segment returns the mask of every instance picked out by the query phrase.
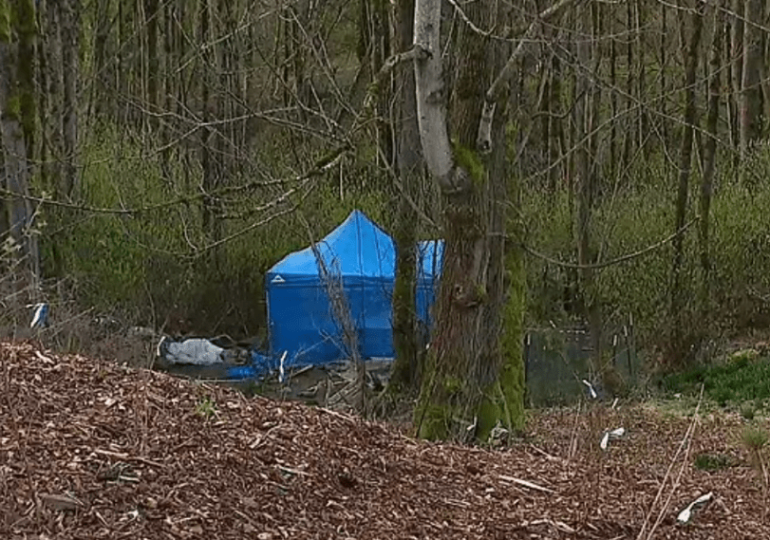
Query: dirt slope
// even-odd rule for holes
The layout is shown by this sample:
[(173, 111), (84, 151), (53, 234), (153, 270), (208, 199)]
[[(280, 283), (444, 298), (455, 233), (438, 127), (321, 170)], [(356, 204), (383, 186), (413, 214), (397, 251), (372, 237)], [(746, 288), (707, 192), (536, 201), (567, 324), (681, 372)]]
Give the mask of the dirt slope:
[[(26, 345), (1, 344), (0, 349), (0, 538), (79, 539), (119, 538), (156, 539), (196, 538), (207, 539), (488, 539), (636, 539), (651, 508), (648, 531), (671, 493), (669, 480), (652, 507), (667, 468), (689, 424), (689, 419), (666, 418), (641, 408), (580, 415), (556, 412), (534, 417), (529, 441), (500, 452), (416, 442), (386, 426), (362, 421), (339, 413), (261, 399), (244, 399), (234, 392), (198, 385), (156, 372), (131, 370), (78, 356), (58, 357)], [(736, 420), (706, 417), (697, 428), (691, 453), (707, 449), (733, 454), (739, 466), (713, 473), (694, 470), (689, 459), (653, 537), (699, 539), (770, 538), (770, 525), (760, 483), (733, 438), (740, 427)], [(710, 490), (717, 497), (685, 527), (675, 525), (676, 514), (694, 498)], [(602, 454), (595, 431), (600, 424), (624, 425), (629, 434)], [(572, 461), (566, 462), (571, 441), (578, 444)], [(679, 475), (679, 461), (670, 480)]]

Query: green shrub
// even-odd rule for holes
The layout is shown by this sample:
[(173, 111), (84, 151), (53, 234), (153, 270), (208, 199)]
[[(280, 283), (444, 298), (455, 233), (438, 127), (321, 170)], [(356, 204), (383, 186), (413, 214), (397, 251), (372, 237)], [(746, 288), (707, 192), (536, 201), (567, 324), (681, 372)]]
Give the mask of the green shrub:
[(661, 384), (663, 390), (671, 393), (687, 393), (694, 394), (698, 392), (703, 383), (705, 395), (716, 402), (721, 406), (725, 406), (731, 403), (743, 403), (746, 410), (750, 408), (752, 414), (761, 408), (751, 404), (762, 403), (770, 397), (770, 359), (760, 359), (754, 362), (743, 361), (729, 361), (707, 366), (697, 366), (678, 373), (667, 375), (662, 379)]

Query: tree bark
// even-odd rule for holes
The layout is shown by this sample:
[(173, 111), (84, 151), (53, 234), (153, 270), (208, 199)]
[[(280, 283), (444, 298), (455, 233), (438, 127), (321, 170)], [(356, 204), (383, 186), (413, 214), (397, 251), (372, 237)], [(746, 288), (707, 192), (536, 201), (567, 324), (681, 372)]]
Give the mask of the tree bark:
[[(523, 414), (523, 388), (516, 369), (521, 367), (519, 350), (517, 366), (513, 349), (510, 363), (504, 360), (501, 337), (502, 297), (507, 288), (501, 281), (504, 275), (502, 238), (502, 215), (503, 201), (493, 199), (501, 190), (497, 183), (503, 181), (495, 164), (496, 153), (505, 151), (505, 145), (495, 144), (487, 160), (482, 160), (476, 145), (487, 140), (479, 135), (485, 96), (504, 94), (508, 92), (489, 92), (496, 54), (490, 53), (497, 44), (475, 32), (465, 24), (459, 25), (456, 45), (457, 75), (452, 104), (452, 127), (456, 142), (454, 148), (450, 145), (446, 123), (446, 106), (440, 42), (441, 0), (417, 0), (415, 15), (415, 45), (422, 53), (415, 61), (417, 105), (421, 143), (428, 168), (440, 187), (444, 205), (443, 217), (444, 247), (441, 280), (436, 309), (436, 320), (416, 414), (419, 435), (429, 439), (468, 438), (486, 440), (497, 424), (509, 430), (521, 427)], [(466, 4), (465, 13), (478, 27), (491, 27), (498, 14), (490, 3)], [(498, 135), (502, 124), (492, 123), (490, 132)], [(491, 109), (505, 109), (505, 104), (498, 98)], [(521, 346), (520, 335), (513, 339)]]
[[(161, 13), (159, 9), (159, 0), (144, 0), (144, 14), (146, 22), (147, 46), (146, 52), (147, 90), (148, 109), (153, 112), (158, 112), (160, 104), (159, 100), (160, 76), (161, 75), (158, 48), (158, 35), (159, 21)], [(158, 123), (155, 117), (151, 115), (149, 124), (153, 130), (157, 129)]]
[(743, 22), (745, 0), (732, 0), (732, 27), (730, 53), (731, 102), (734, 113), (733, 130), (735, 134), (734, 141), (738, 151), (734, 153), (734, 166), (738, 168), (741, 162), (742, 136), (741, 122), (743, 66), (744, 20)]
[(63, 169), (64, 183), (64, 193), (67, 198), (74, 198), (79, 190), (79, 178), (77, 154), (78, 150), (78, 85), (80, 74), (80, 62), (79, 58), (80, 42), (80, 0), (67, 0), (62, 2), (61, 11), (62, 60), (63, 74), (63, 135), (64, 165)]
[[(19, 16), (23, 13), (34, 13), (34, 6), (30, 5), (24, 6), (4, 0), (0, 0), (0, 146), (3, 152), (2, 161), (3, 168), (0, 178), (3, 187), (13, 194), (5, 198), (7, 226), (2, 228), (8, 231), (17, 249), (23, 277), (22, 284), (32, 286), (33, 290), (37, 290), (39, 275), (39, 261), (37, 235), (32, 230), (33, 213), (29, 200), (30, 171), (24, 134), (23, 117), (23, 100), (20, 92), (25, 91), (22, 70), (19, 65), (19, 49), (24, 47), (17, 39), (24, 40), (29, 38), (25, 23)], [(32, 0), (23, 0), (24, 3), (32, 4)]]
[[(745, 154), (750, 149), (754, 142), (761, 138), (763, 125), (763, 113), (761, 103), (761, 63), (763, 59), (762, 40), (762, 30), (754, 24), (745, 24), (743, 32), (743, 62), (741, 86), (740, 129), (741, 154)], [(745, 0), (745, 20), (755, 22), (763, 20), (763, 0)]]
[[(399, 66), (397, 71), (400, 108), (397, 129), (397, 171), (400, 188), (395, 190), (397, 194), (397, 216), (393, 234), (396, 248), (396, 272), (393, 296), (393, 335), (396, 357), (390, 381), (396, 388), (405, 389), (413, 387), (418, 380), (419, 374), (418, 320), (416, 312), (417, 258), (416, 246), (417, 236), (417, 214), (408, 198), (414, 198), (424, 177), (420, 143), (415, 90), (414, 69), (407, 64)], [(411, 48), (413, 41), (414, 19), (414, 0), (399, 0), (397, 6), (398, 27), (397, 44), (398, 52), (405, 52)]]
[(583, 315), (588, 325), (593, 355), (594, 369), (603, 373), (602, 358), (602, 320), (600, 303), (596, 291), (594, 271), (589, 265), (595, 261), (591, 246), (591, 217), (596, 187), (596, 168), (594, 163), (595, 137), (592, 133), (596, 111), (596, 87), (591, 74), (598, 66), (599, 53), (588, 38), (593, 35), (595, 3), (591, 1), (589, 5), (582, 6), (577, 15), (577, 58), (581, 70), (577, 77), (577, 90), (578, 100), (575, 104), (576, 139), (582, 145), (576, 153), (577, 192), (576, 197), (577, 213), (577, 261), (582, 267), (580, 271), (580, 290)]
[(36, 23), (36, 8), (33, 0), (21, 0), (17, 2), (18, 24), (18, 80), (20, 113), (28, 163), (34, 163), (34, 153), (36, 126), (35, 75)]
[[(675, 210), (675, 233), (684, 229), (688, 202), (690, 171), (691, 173), (694, 125), (696, 118), (696, 78), (699, 60), (699, 49), (702, 31), (702, 22), (705, 6), (705, 2), (697, 2), (697, 7), (693, 14), (692, 31), (686, 53), (684, 90), (683, 88), (684, 113), (678, 176), (678, 186)], [(684, 360), (684, 309), (685, 293), (682, 286), (682, 269), (684, 261), (684, 238), (679, 233), (672, 241), (674, 255), (672, 269), (671, 307), (670, 318), (672, 322), (671, 361), (679, 362)], [(680, 24), (684, 26), (684, 16), (680, 10)]]
[(699, 237), (702, 287), (701, 288), (701, 308), (702, 316), (707, 317), (710, 312), (709, 307), (711, 272), (711, 262), (709, 250), (710, 220), (710, 209), (715, 171), (716, 153), (717, 131), (719, 116), (719, 106), (721, 90), (720, 85), (720, 64), (722, 52), (723, 30), (722, 18), (719, 13), (721, 1), (716, 0), (714, 7), (714, 20), (712, 36), (711, 55), (709, 65), (709, 92), (708, 109), (706, 123), (706, 140), (704, 146), (704, 159), (703, 172), (700, 189), (700, 210)]

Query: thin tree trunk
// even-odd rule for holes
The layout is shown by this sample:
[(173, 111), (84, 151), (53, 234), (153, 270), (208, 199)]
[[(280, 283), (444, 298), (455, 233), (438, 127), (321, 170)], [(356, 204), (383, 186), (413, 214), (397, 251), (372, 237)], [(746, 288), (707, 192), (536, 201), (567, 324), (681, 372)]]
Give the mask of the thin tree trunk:
[(67, 0), (62, 2), (61, 15), (62, 55), (63, 79), (63, 117), (64, 169), (64, 195), (69, 198), (74, 198), (79, 191), (78, 154), (78, 86), (80, 74), (80, 62), (79, 58), (80, 42), (80, 0)]
[(96, 10), (96, 23), (94, 45), (94, 70), (96, 82), (93, 87), (92, 94), (92, 104), (93, 110), (89, 113), (95, 113), (99, 119), (105, 112), (111, 115), (115, 115), (114, 96), (116, 89), (112, 87), (110, 74), (114, 72), (113, 61), (109, 56), (108, 46), (111, 26), (110, 22), (111, 0), (98, 0)]
[(610, 46), (610, 79), (612, 88), (611, 93), (611, 116), (612, 120), (610, 138), (610, 154), (609, 177), (612, 182), (616, 181), (616, 177), (620, 169), (618, 165), (618, 145), (617, 140), (618, 136), (617, 125), (618, 103), (617, 93), (615, 90), (617, 83), (617, 41), (614, 36), (615, 32), (614, 16), (615, 6), (609, 6), (613, 16), (609, 18), (609, 26), (608, 31), (612, 36)]
[(596, 294), (594, 271), (589, 266), (594, 260), (591, 247), (591, 218), (596, 180), (596, 170), (593, 157), (595, 136), (591, 136), (596, 103), (594, 99), (596, 90), (591, 76), (586, 71), (592, 71), (598, 64), (593, 56), (598, 57), (599, 52), (592, 49), (592, 41), (587, 38), (593, 34), (595, 2), (581, 7), (577, 20), (577, 33), (579, 41), (577, 48), (577, 60), (582, 68), (577, 81), (579, 99), (575, 105), (576, 139), (581, 142), (588, 136), (588, 141), (584, 142), (576, 153), (577, 191), (576, 203), (577, 207), (577, 259), (581, 267), (580, 274), (583, 314), (588, 324), (593, 352), (594, 369), (601, 370), (601, 334), (602, 326), (599, 300)]
[(660, 3), (661, 24), (660, 41), (659, 45), (660, 57), (660, 94), (662, 98), (660, 101), (660, 130), (662, 138), (661, 143), (665, 149), (668, 144), (668, 120), (666, 116), (668, 111), (667, 104), (667, 61), (668, 13), (668, 5), (664, 2)]
[(34, 156), (36, 125), (35, 77), (36, 21), (36, 9), (33, 0), (22, 0), (17, 3), (18, 23), (18, 69), (17, 73), (19, 92), (19, 104), (22, 127), (26, 148), (26, 155), (28, 163), (34, 163)]
[[(685, 58), (685, 77), (683, 93), (684, 109), (678, 180), (678, 187), (675, 211), (675, 232), (681, 231), (685, 224), (688, 202), (689, 184), (692, 160), (694, 124), (696, 120), (696, 79), (699, 60), (699, 49), (702, 32), (702, 22), (705, 3), (699, 2), (693, 16), (693, 26)], [(682, 269), (684, 262), (684, 237), (679, 233), (672, 242), (674, 254), (672, 270), (671, 311), (672, 331), (673, 361), (683, 361), (684, 349), (684, 301), (686, 296), (682, 282)], [(685, 27), (684, 15), (680, 12), (680, 24)], [(683, 29), (682, 36), (686, 35)]]
[[(629, 37), (626, 46), (626, 94), (627, 92), (626, 106), (628, 110), (632, 109), (635, 104), (633, 99), (634, 91), (634, 82), (633, 75), (635, 63), (633, 54), (634, 46), (634, 40)], [(624, 123), (626, 126), (624, 137), (623, 155), (621, 163), (624, 170), (628, 166), (634, 149), (634, 136), (636, 132), (632, 115), (628, 114)], [(628, 1), (626, 4), (626, 22), (629, 33), (634, 26), (635, 19), (633, 12), (634, 8), (632, 2)]]
[(733, 15), (732, 19), (731, 50), (731, 68), (730, 72), (731, 78), (731, 94), (734, 113), (734, 131), (737, 136), (734, 138), (737, 152), (734, 153), (734, 165), (738, 170), (743, 159), (741, 155), (742, 145), (742, 133), (741, 122), (743, 68), (744, 60), (743, 55), (744, 33), (744, 4), (745, 0), (732, 0), (732, 9)]
[[(144, 14), (146, 22), (147, 44), (146, 59), (147, 73), (147, 97), (149, 110), (154, 113), (158, 112), (160, 104), (159, 100), (160, 76), (161, 75), (158, 48), (158, 32), (160, 15), (159, 4), (159, 0), (145, 0), (144, 5)], [(154, 116), (150, 116), (150, 125), (154, 130), (157, 129), (158, 123)]]
[[(397, 190), (397, 215), (393, 234), (396, 250), (396, 272), (393, 296), (393, 335), (396, 358), (390, 382), (397, 388), (411, 388), (418, 380), (420, 372), (418, 361), (419, 355), (417, 334), (418, 320), (416, 313), (417, 257), (416, 249), (417, 233), (416, 226), (417, 214), (408, 198), (414, 198), (424, 177), (417, 120), (414, 72), (410, 65), (401, 65), (397, 70), (400, 108), (397, 132), (397, 175), (401, 187)], [(397, 44), (398, 52), (404, 52), (411, 48), (413, 41), (414, 17), (414, 0), (399, 0), (397, 5), (398, 27)]]
[(551, 59), (550, 74), (551, 78), (549, 104), (550, 111), (549, 120), (549, 133), (551, 140), (549, 144), (548, 167), (549, 165), (549, 186), (552, 193), (556, 193), (560, 182), (563, 178), (563, 165), (554, 166), (556, 163), (561, 161), (564, 149), (564, 130), (562, 118), (562, 85), (561, 81), (562, 73), (561, 62), (558, 55), (552, 55)]
[[(646, 88), (647, 84), (646, 77), (646, 59), (644, 43), (642, 31), (647, 22), (644, 16), (643, 0), (636, 0), (636, 38), (638, 52), (636, 56), (637, 60), (637, 93), (636, 97), (638, 101), (643, 102), (647, 97)], [(651, 150), (651, 145), (647, 144), (647, 138), (649, 130), (650, 119), (644, 107), (639, 107), (637, 117), (637, 132), (636, 137), (638, 146), (644, 153), (645, 157), (649, 157)]]
[(700, 214), (699, 235), (702, 288), (701, 293), (701, 310), (704, 317), (710, 313), (709, 306), (711, 274), (711, 262), (709, 249), (710, 217), (710, 212), (717, 148), (716, 144), (718, 135), (717, 130), (719, 115), (719, 106), (721, 90), (720, 85), (720, 65), (722, 53), (723, 31), (723, 19), (720, 15), (720, 1), (716, 0), (714, 7), (714, 20), (712, 38), (712, 47), (709, 65), (709, 96), (704, 149), (704, 164), (700, 190)]
[[(761, 105), (761, 83), (760, 79), (761, 63), (763, 58), (761, 29), (752, 24), (745, 24), (743, 34), (743, 58), (740, 117), (740, 135), (741, 153), (745, 155), (750, 149), (753, 143), (761, 138), (763, 123), (763, 113)], [(763, 0), (746, 0), (744, 5), (745, 9), (744, 13), (746, 21), (760, 21), (763, 17)]]

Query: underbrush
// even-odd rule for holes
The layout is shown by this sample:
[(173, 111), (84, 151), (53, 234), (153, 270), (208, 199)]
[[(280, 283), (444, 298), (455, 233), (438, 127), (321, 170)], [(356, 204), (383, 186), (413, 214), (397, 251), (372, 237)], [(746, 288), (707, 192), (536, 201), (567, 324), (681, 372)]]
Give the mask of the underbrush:
[[(683, 365), (704, 359), (710, 341), (770, 327), (770, 217), (766, 210), (770, 205), (770, 186), (766, 183), (742, 184), (732, 170), (728, 156), (719, 156), (719, 174), (715, 180), (710, 219), (709, 242), (710, 274), (707, 279), (702, 271), (697, 198), (691, 198), (685, 221), (689, 226), (682, 234), (684, 254), (680, 279), (683, 303), (675, 316), (681, 323), (681, 330), (673, 341), (674, 316), (671, 310), (673, 250), (671, 236), (675, 231), (676, 169), (665, 164), (662, 156), (651, 155), (649, 159), (636, 165), (623, 180), (613, 184), (610, 179), (599, 179), (604, 182), (591, 213), (590, 225), (591, 251), (600, 263), (635, 254), (631, 259), (595, 270), (595, 293), (607, 326), (632, 318), (639, 348), (655, 348), (666, 356), (673, 357), (673, 365)], [(532, 185), (523, 200), (522, 218), (526, 229), (525, 243), (534, 250), (553, 259), (571, 262), (576, 260), (575, 201), (565, 190), (554, 194)], [(558, 325), (579, 315), (579, 272), (530, 253), (527, 259), (528, 297), (528, 316), (531, 322), (553, 322)], [(770, 163), (770, 151), (762, 146), (757, 150), (751, 165), (759, 172)], [(693, 170), (692, 187), (700, 182), (698, 167)]]
[(665, 393), (695, 395), (703, 384), (705, 396), (721, 407), (730, 407), (740, 411), (741, 415), (748, 420), (753, 419), (754, 415), (763, 411), (770, 402), (770, 358), (764, 357), (751, 358), (746, 355), (731, 358), (709, 365), (700, 365), (681, 372), (668, 375), (661, 380), (661, 387)]
[[(236, 339), (264, 334), (265, 324), (264, 274), (271, 266), (292, 251), (306, 247), (310, 235), (319, 238), (331, 231), (356, 207), (366, 212), (372, 219), (388, 225), (388, 198), (381, 189), (370, 189), (378, 179), (375, 165), (346, 163), (344, 173), (352, 179), (343, 192), (337, 173), (319, 177), (307, 198), (289, 197), (282, 203), (269, 204), (297, 184), (291, 180), (304, 167), (286, 163), (277, 139), (271, 151), (274, 159), (260, 158), (266, 169), (242, 167), (231, 172), (224, 183), (233, 190), (217, 200), (225, 215), (219, 221), (219, 233), (206, 230), (201, 193), (202, 171), (196, 163), (195, 149), (179, 147), (164, 168), (159, 155), (146, 149), (148, 143), (105, 126), (94, 138), (85, 142), (82, 154), (84, 164), (81, 182), (82, 209), (41, 206), (40, 212), (43, 271), (48, 278), (71, 282), (79, 309), (130, 314), (132, 322), (175, 334), (229, 334)], [(296, 204), (311, 230), (309, 234), (299, 213), (280, 213)], [(278, 186), (276, 181), (258, 184), (263, 177), (287, 179), (287, 186)], [(237, 188), (250, 182), (257, 186), (247, 189)], [(219, 237), (229, 239), (212, 248)]]

